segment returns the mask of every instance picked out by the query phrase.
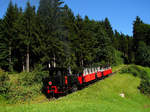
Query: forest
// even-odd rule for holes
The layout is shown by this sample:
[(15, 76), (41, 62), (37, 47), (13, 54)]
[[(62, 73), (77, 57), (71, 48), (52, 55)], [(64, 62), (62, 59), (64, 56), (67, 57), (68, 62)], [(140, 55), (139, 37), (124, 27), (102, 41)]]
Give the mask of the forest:
[[(72, 71), (79, 71), (79, 69), (83, 67), (111, 66), (113, 67), (122, 66), (126, 67), (122, 71), (119, 79), (117, 78), (114, 80), (118, 80), (117, 85), (126, 78), (125, 82), (129, 81), (130, 79), (128, 75), (132, 75), (140, 78), (139, 82), (135, 88), (136, 90), (141, 91), (137, 94), (143, 93), (150, 96), (150, 69), (147, 67), (150, 67), (150, 25), (142, 21), (139, 16), (135, 17), (135, 20), (133, 20), (133, 36), (126, 35), (112, 28), (111, 24), (108, 18), (106, 18), (103, 20), (95, 20), (91, 19), (87, 16), (83, 17), (82, 18), (80, 14), (76, 15), (74, 13), (62, 0), (40, 0), (38, 7), (32, 6), (28, 1), (25, 9), (19, 7), (11, 1), (10, 2), (4, 17), (0, 19), (0, 100), (0, 104), (4, 102), (8, 103), (12, 103), (28, 101), (42, 96), (43, 94), (42, 87), (43, 89), (43, 78), (49, 77), (48, 68), (51, 67), (56, 67), (71, 68)], [(130, 84), (126, 87), (125, 85), (125, 91), (130, 86), (134, 86), (134, 84)], [(113, 85), (115, 81), (111, 80), (110, 85)], [(118, 88), (124, 88), (124, 82), (121, 82), (123, 86)], [(141, 97), (137, 96), (140, 100), (138, 101), (142, 102)], [(137, 107), (137, 99), (135, 103)], [(130, 80), (131, 83), (135, 81)], [(127, 78), (125, 74), (128, 74)], [(124, 79), (120, 78), (124, 76)], [(112, 90), (116, 90), (113, 87)], [(118, 107), (118, 102), (116, 106)], [(111, 97), (114, 99), (114, 96)], [(134, 96), (135, 94), (133, 90)], [(41, 98), (42, 100), (45, 98)], [(128, 65), (127, 67), (124, 66)]]
[(75, 15), (69, 7), (65, 3), (60, 0), (40, 0), (39, 6), (37, 11), (35, 6), (31, 6), (29, 2), (26, 5), (25, 10), (10, 2), (6, 13), (4, 17), (0, 21), (0, 68), (6, 71), (11, 72), (20, 72), (24, 71), (29, 72), (41, 66), (44, 71), (48, 66), (65, 67), (67, 68), (70, 67), (75, 70), (79, 67), (85, 67), (101, 65), (118, 65), (123, 63), (128, 64), (137, 64), (145, 66), (150, 66), (150, 25), (145, 23), (137, 16), (133, 22), (133, 36), (129, 36), (117, 31), (118, 30), (113, 30), (108, 18), (98, 21), (94, 20), (90, 20), (88, 16), (86, 16), (83, 18), (79, 15)]

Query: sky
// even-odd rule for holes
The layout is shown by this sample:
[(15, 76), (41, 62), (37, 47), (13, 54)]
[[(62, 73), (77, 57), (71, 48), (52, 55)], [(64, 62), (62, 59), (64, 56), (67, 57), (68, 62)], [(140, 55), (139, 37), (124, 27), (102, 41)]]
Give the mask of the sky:
[[(109, 20), (113, 28), (113, 30), (117, 29), (117, 31), (121, 32), (128, 35), (132, 36), (133, 24), (134, 19), (135, 21), (136, 16), (138, 16), (146, 23), (150, 24), (150, 0), (64, 0), (65, 4), (66, 4), (71, 8), (75, 15), (80, 14), (83, 18), (86, 14), (90, 19), (99, 20), (103, 20), (107, 17)], [(26, 2), (29, 1), (30, 1), (31, 4), (37, 6), (38, 8), (39, 0), (11, 0), (14, 2), (12, 3), (17, 3), (19, 7), (23, 7), (23, 10), (26, 6)], [(6, 11), (10, 0), (0, 0), (0, 18), (4, 17)]]

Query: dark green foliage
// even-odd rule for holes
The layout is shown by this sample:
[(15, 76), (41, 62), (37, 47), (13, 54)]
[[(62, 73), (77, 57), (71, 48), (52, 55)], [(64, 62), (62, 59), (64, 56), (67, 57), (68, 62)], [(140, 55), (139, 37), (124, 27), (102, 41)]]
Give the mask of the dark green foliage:
[(131, 38), (130, 36), (128, 39), (128, 56), (127, 54), (128, 58), (128, 63), (135, 63), (135, 52), (133, 52), (134, 45), (133, 40), (132, 36)]
[[(94, 25), (90, 27), (91, 29), (92, 32), (93, 30), (93, 36), (95, 37), (94, 39), (94, 43), (93, 41), (94, 48), (92, 54), (94, 57), (94, 63), (92, 64), (99, 62), (103, 62), (107, 64), (111, 64), (112, 54), (113, 50), (112, 50), (113, 48), (111, 44), (110, 38), (108, 36), (107, 31), (106, 33), (104, 26), (103, 28), (102, 22), (96, 22), (92, 21), (91, 24)], [(97, 55), (94, 55), (95, 54)]]
[[(136, 66), (134, 65), (132, 65), (128, 67), (122, 70), (121, 69), (121, 73), (130, 73), (134, 75), (135, 76), (142, 77), (142, 75), (145, 75), (147, 74)], [(145, 74), (143, 74), (143, 73), (144, 73)]]
[(29, 54), (34, 52), (35, 42), (36, 41), (37, 41), (38, 36), (36, 32), (36, 22), (35, 24), (36, 20), (35, 11), (35, 7), (32, 7), (28, 1), (26, 9), (19, 22), (20, 22), (20, 27), (21, 27), (20, 31), (20, 35), (18, 35), (22, 38), (19, 38), (23, 41), (20, 41), (20, 47), (24, 46), (23, 47), (23, 52), (19, 52), (24, 56), (25, 56), (25, 61), (24, 59), (22, 63), (26, 63), (26, 71), (29, 72), (30, 65), (29, 67), (30, 60), (29, 60), (31, 55)]
[(138, 16), (134, 22), (133, 27), (133, 37), (134, 47), (133, 52), (134, 50), (136, 57), (135, 55), (135, 60), (136, 64), (138, 64), (146, 66), (150, 66), (150, 53), (149, 49), (150, 43), (149, 44), (150, 36), (150, 25), (143, 23), (139, 17)]
[(120, 33), (115, 30), (115, 32), (114, 37), (115, 35), (113, 42), (114, 40), (113, 46), (118, 50), (121, 52), (122, 52), (122, 56), (124, 60), (125, 61), (123, 62), (128, 64), (134, 62), (134, 59), (133, 46), (134, 48), (133, 43), (133, 38), (127, 35), (125, 35), (121, 33)]
[(94, 32), (90, 31), (90, 24), (91, 24), (90, 20), (86, 17), (85, 17), (84, 21), (80, 16), (79, 14), (76, 18), (75, 24), (76, 26), (75, 30), (76, 36), (73, 41), (73, 48), (75, 52), (75, 56), (77, 57), (77, 65), (80, 66), (87, 66), (92, 63), (93, 58), (92, 56), (95, 50), (94, 45), (95, 47), (95, 38), (93, 37), (93, 33)]
[(9, 80), (8, 73), (7, 73), (0, 69), (0, 94), (5, 96), (8, 92), (9, 87), (10, 87), (8, 82)]
[(134, 40), (133, 38), (134, 42), (134, 50), (136, 51), (138, 46), (138, 42), (142, 40), (139, 39), (143, 37), (143, 35), (141, 35), (139, 31), (140, 29), (139, 25), (143, 24), (143, 23), (139, 17), (137, 15), (135, 22), (134, 20), (133, 29), (133, 36)]
[(62, 65), (62, 62), (59, 61), (63, 60), (64, 52), (64, 48), (63, 50), (64, 45), (61, 39), (63, 39), (62, 33), (63, 33), (61, 26), (62, 26), (61, 17), (61, 13), (62, 8), (61, 6), (62, 2), (59, 0), (40, 0), (39, 8), (38, 11), (37, 15), (38, 15), (39, 22), (43, 24), (39, 24), (40, 28), (41, 28), (39, 33), (40, 35), (40, 41), (39, 52), (40, 52), (42, 57), (41, 58), (41, 62), (46, 65), (51, 64), (51, 66), (54, 66), (55, 64)]
[[(114, 41), (114, 36), (112, 28), (110, 22), (106, 17), (105, 21), (98, 21), (90, 20), (87, 15), (82, 19), (79, 14), (76, 18), (70, 8), (66, 5), (63, 6), (63, 2), (60, 0), (40, 0), (39, 7), (36, 14), (35, 7), (30, 5), (30, 3), (28, 2), (24, 12), (20, 9), (18, 9), (16, 5), (14, 6), (10, 1), (10, 3), (6, 16), (0, 23), (0, 28), (2, 33), (0, 35), (0, 49), (2, 53), (0, 55), (0, 67), (6, 70), (10, 70), (10, 67), (15, 70), (19, 72), (26, 70), (28, 72), (34, 70), (36, 64), (42, 64), (44, 68), (48, 68), (48, 65), (62, 67), (70, 67), (74, 69), (78, 67), (89, 66), (102, 62), (106, 64), (111, 64), (116, 63), (113, 54), (115, 50), (112, 43), (119, 41)], [(12, 31), (6, 32), (2, 30), (4, 29), (8, 30), (12, 28)], [(7, 22), (11, 24), (9, 26), (1, 23), (7, 23)]]
[(104, 23), (103, 23), (108, 36), (109, 37), (111, 42), (114, 42), (114, 34), (110, 23), (108, 19), (109, 18), (105, 18)]
[(149, 46), (145, 46), (147, 45), (142, 41), (140, 41), (138, 47), (136, 54), (135, 60), (136, 58), (136, 63), (144, 66), (148, 66), (146, 65), (150, 66), (150, 49), (149, 51), (150, 47)]
[(141, 80), (141, 82), (139, 88), (142, 93), (150, 95), (150, 80), (148, 79), (145, 79)]
[(0, 52), (1, 50), (0, 56), (0, 60), (3, 62), (0, 64), (2, 68), (7, 69), (5, 70), (13, 71), (13, 65), (16, 58), (14, 57), (13, 53), (13, 49), (14, 49), (16, 45), (14, 41), (15, 41), (18, 34), (17, 35), (16, 27), (17, 23), (16, 22), (18, 18), (18, 16), (19, 12), (16, 4), (15, 7), (12, 3), (11, 1), (10, 3), (7, 10), (6, 14), (4, 18), (1, 22), (0, 27)]

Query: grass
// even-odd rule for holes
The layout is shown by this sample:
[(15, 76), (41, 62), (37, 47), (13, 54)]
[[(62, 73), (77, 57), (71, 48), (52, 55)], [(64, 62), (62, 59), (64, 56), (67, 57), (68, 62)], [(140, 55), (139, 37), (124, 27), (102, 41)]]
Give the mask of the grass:
[[(140, 83), (140, 79), (129, 74), (121, 74), (117, 73), (117, 74), (111, 76), (105, 79), (95, 83), (84, 89), (56, 100), (47, 101), (43, 96), (41, 96), (33, 101), (31, 102), (25, 102), (25, 104), (5, 105), (0, 105), (0, 112), (150, 112), (150, 99), (142, 94), (141, 94), (137, 88), (138, 87)], [(124, 98), (123, 98), (119, 95), (124, 92), (125, 96)], [(117, 66), (114, 70), (118, 70), (121, 66)]]
[(128, 66), (123, 64), (121, 65), (120, 65), (112, 67), (112, 72), (113, 72), (117, 71), (126, 66)]

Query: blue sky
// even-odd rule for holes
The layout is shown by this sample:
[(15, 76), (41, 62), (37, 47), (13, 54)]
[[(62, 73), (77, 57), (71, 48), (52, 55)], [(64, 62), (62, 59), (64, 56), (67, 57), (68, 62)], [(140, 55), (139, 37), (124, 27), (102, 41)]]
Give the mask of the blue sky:
[[(108, 17), (113, 28), (113, 29), (117, 29), (118, 31), (123, 33), (125, 34), (132, 35), (132, 26), (134, 19), (135, 21), (136, 16), (140, 16), (141, 19), (146, 23), (150, 24), (150, 0), (64, 0), (66, 4), (70, 7), (75, 14), (75, 15), (80, 14), (83, 18), (85, 15), (89, 16), (90, 19), (100, 20), (104, 20), (106, 16), (107, 17)], [(0, 17), (1, 19), (4, 15), (7, 9), (8, 4), (10, 0), (0, 0)], [(18, 4), (18, 6), (22, 6), (24, 8), (28, 0), (16, 0), (12, 0), (13, 2)], [(30, 1), (32, 5), (34, 5), (38, 6), (39, 0), (29, 0)]]

